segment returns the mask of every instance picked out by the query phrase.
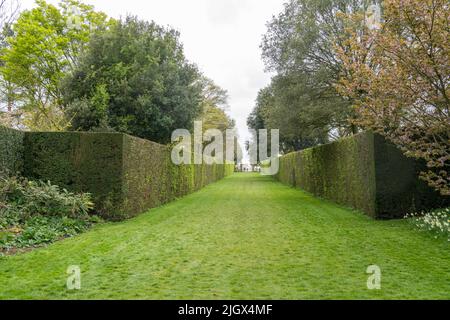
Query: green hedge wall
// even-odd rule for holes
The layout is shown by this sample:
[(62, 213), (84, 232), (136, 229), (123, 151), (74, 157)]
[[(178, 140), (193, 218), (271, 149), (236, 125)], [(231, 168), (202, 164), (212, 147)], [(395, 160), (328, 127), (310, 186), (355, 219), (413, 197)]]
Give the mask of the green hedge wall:
[(22, 171), (23, 167), (23, 147), (24, 133), (20, 131), (12, 129), (7, 128), (0, 126), (0, 175), (9, 175), (18, 173)]
[(426, 170), (426, 166), (425, 162), (418, 161), (404, 156), (402, 152), (396, 147), (388, 142), (380, 135), (374, 135), (375, 159), (377, 195), (376, 199), (377, 215), (378, 218), (400, 218), (406, 213), (417, 212), (437, 208), (442, 208), (450, 206), (450, 197), (446, 197), (442, 196), (431, 188), (425, 182), (418, 178), (420, 172)]
[(73, 191), (82, 192), (88, 192), (93, 195), (97, 213), (106, 219), (116, 221), (132, 217), (144, 211), (195, 191), (209, 183), (219, 180), (230, 173), (230, 166), (176, 166), (171, 163), (169, 147), (119, 133), (47, 133), (27, 132), (24, 139), (25, 153), (24, 175), (34, 179), (49, 180), (53, 183)]
[(362, 211), (370, 216), (378, 219), (401, 218), (407, 213), (449, 205), (449, 198), (444, 198), (430, 188), (422, 181), (418, 179), (418, 174), (423, 166), (416, 161), (405, 157), (400, 150), (388, 143), (381, 137), (370, 132), (366, 132), (340, 141), (295, 153), (288, 154), (280, 159), (280, 170), (277, 178), (282, 182), (305, 190), (315, 195)]
[(125, 214), (137, 212), (141, 212), (147, 208), (155, 207), (198, 190), (209, 184), (221, 179), (232, 173), (235, 165), (188, 165), (176, 166), (171, 161), (171, 148), (131, 136), (124, 135), (124, 156), (123, 163), (125, 210)]
[(91, 192), (98, 213), (106, 218), (111, 218), (118, 213), (117, 209), (122, 205), (122, 171), (123, 135), (111, 133), (52, 133), (26, 132), (24, 142), (25, 149), (24, 174), (28, 178), (51, 181), (52, 183), (76, 192)]

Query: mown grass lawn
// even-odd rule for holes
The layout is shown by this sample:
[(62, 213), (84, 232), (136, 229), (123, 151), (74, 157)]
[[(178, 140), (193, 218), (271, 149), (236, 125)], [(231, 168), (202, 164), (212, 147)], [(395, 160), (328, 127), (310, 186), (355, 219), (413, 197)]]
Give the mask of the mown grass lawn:
[[(361, 214), (312, 197), (303, 192), (280, 184), (269, 178), (251, 174), (236, 174), (201, 191), (126, 222), (100, 225), (87, 233), (29, 253), (0, 259), (0, 299), (251, 299), (385, 299), (403, 298), (450, 299), (450, 247), (447, 242), (416, 231), (405, 221), (374, 221)], [(66, 268), (71, 265), (79, 265), (82, 271), (81, 291), (68, 291), (66, 287)], [(382, 270), (382, 290), (367, 290), (367, 266), (377, 264)]]

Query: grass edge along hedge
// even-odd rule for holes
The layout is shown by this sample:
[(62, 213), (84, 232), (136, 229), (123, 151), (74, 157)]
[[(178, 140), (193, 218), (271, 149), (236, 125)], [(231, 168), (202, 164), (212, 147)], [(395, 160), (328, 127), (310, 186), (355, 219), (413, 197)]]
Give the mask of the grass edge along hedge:
[[(92, 194), (96, 213), (107, 220), (118, 221), (133, 217), (147, 210), (193, 192), (232, 173), (235, 165), (190, 165), (174, 166), (171, 161), (171, 150), (166, 146), (120, 133), (66, 132), (29, 132), (11, 131), (16, 135), (10, 144), (23, 134), (23, 145), (15, 152), (0, 155), (1, 159), (15, 157), (19, 158), (15, 165), (23, 176), (31, 179), (47, 181), (73, 192), (86, 192)], [(1, 131), (0, 139), (10, 138)]]
[(374, 218), (381, 219), (402, 218), (408, 213), (449, 206), (450, 198), (441, 196), (418, 178), (420, 171), (424, 169), (424, 164), (419, 161), (405, 157), (400, 150), (380, 136), (371, 132), (364, 132), (357, 135), (328, 144), (288, 154), (280, 158), (280, 170), (276, 178), (281, 182), (302, 189), (312, 194), (361, 211)]

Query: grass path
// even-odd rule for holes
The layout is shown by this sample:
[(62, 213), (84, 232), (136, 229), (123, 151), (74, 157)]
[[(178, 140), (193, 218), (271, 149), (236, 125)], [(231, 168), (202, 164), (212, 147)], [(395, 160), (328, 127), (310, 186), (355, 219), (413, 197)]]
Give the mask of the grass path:
[[(411, 228), (405, 221), (374, 221), (361, 214), (312, 197), (302, 192), (277, 183), (270, 178), (249, 174), (237, 174), (180, 200), (123, 223), (99, 225), (87, 233), (26, 254), (0, 259), (0, 299), (114, 299), (311, 299), (354, 298), (367, 299), (390, 298), (450, 298), (450, 245), (442, 240), (436, 240)], [(82, 271), (82, 290), (69, 292), (66, 288), (66, 270), (69, 265), (79, 265)], [(368, 291), (366, 268), (374, 263), (382, 269), (382, 290)]]

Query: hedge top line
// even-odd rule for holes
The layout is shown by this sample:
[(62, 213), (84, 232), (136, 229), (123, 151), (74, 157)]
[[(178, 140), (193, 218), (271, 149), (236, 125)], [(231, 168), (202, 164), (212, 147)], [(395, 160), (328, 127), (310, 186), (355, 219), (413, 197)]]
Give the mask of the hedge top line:
[(371, 135), (376, 136), (380, 134), (374, 133), (375, 132), (368, 130), (370, 131), (366, 131), (355, 134), (352, 136), (344, 137), (340, 138), (337, 140), (324, 144), (322, 144), (312, 147), (297, 151), (293, 151), (286, 154), (281, 155), (280, 158), (284, 158), (283, 157), (301, 153), (310, 152), (314, 150), (321, 149), (325, 147), (342, 144), (342, 143), (347, 142), (353, 141), (359, 137), (361, 137), (367, 135)]

